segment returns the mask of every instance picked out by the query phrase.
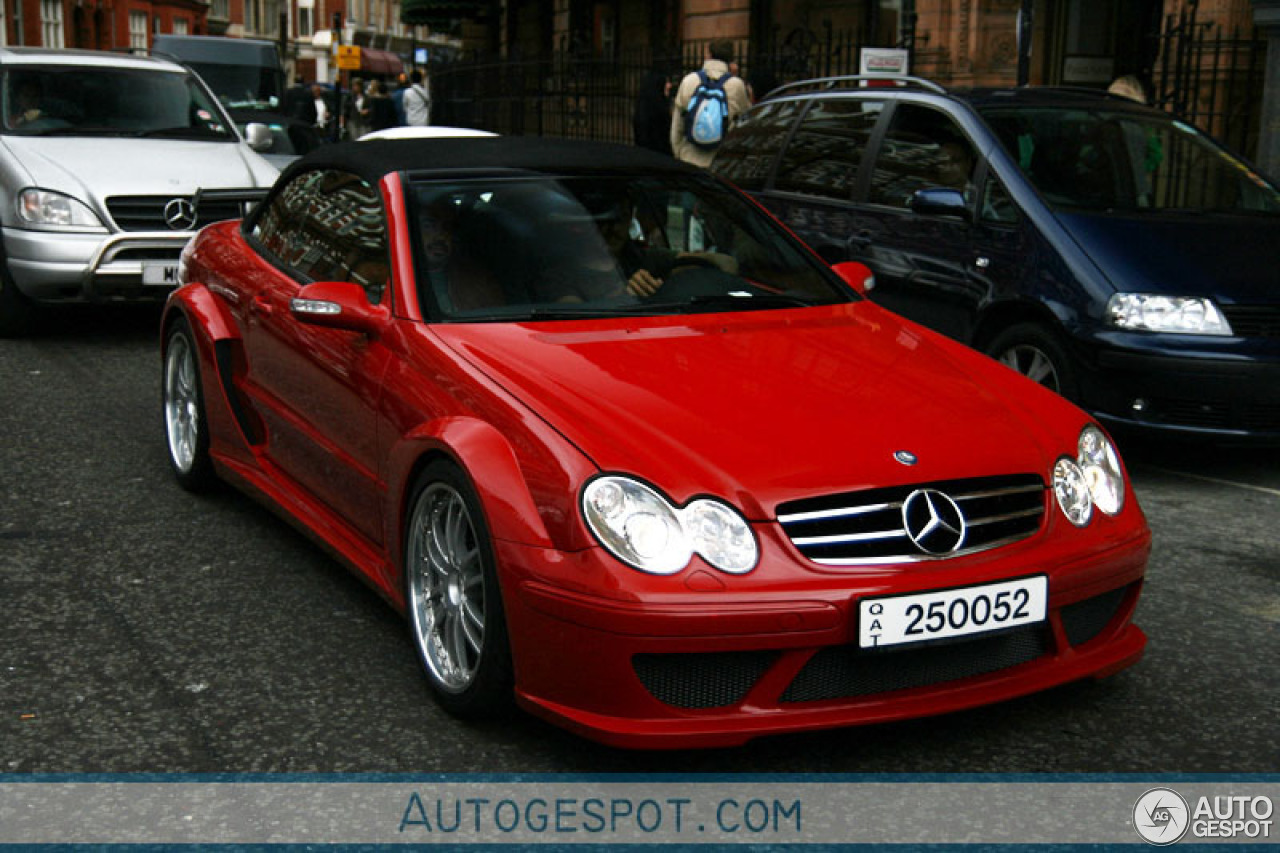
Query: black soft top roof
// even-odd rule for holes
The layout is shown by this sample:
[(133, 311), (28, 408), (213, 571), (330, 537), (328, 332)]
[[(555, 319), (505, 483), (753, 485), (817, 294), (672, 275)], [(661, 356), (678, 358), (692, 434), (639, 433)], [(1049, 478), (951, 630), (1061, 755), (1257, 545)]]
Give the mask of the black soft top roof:
[(495, 172), (516, 171), (559, 174), (623, 172), (702, 172), (667, 156), (632, 146), (536, 137), (460, 137), (446, 138), (379, 140), (350, 142), (321, 146), (293, 163), (285, 171), (285, 176), (317, 168), (333, 168), (353, 173), (374, 184), (386, 174), (398, 172)]

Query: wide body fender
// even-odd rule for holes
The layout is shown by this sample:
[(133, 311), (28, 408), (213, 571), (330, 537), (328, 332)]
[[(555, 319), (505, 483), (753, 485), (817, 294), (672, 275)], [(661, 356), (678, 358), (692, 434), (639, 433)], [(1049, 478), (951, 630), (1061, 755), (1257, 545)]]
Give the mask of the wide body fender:
[(243, 406), (240, 419), (236, 415), (236, 405), (233, 401), (235, 375), (244, 363), (239, 329), (227, 306), (204, 284), (192, 283), (175, 290), (168, 298), (161, 323), (161, 350), (163, 355), (170, 330), (177, 319), (184, 318), (193, 334), (198, 356), (202, 389), (211, 444), (210, 450), (216, 462), (223, 457), (231, 457), (247, 463), (254, 458), (249, 446), (253, 443), (245, 431)]
[[(386, 481), (389, 495), (398, 496), (399, 511), (388, 515), (387, 543), (403, 543), (410, 509), (411, 490), (419, 471), (434, 458), (450, 459), (466, 474), (481, 503), (490, 534), (494, 539), (533, 547), (550, 549), (555, 547), (529, 488), (515, 451), (505, 437), (491, 424), (471, 416), (448, 416), (422, 424), (401, 437), (387, 454)], [(402, 574), (403, 553), (398, 553), (394, 561)]]

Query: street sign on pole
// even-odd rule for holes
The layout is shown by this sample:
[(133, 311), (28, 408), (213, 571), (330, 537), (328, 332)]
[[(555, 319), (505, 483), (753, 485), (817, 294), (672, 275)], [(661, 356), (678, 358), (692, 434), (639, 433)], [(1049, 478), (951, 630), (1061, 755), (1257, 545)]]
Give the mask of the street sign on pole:
[(359, 70), (361, 66), (361, 47), (352, 45), (339, 45), (336, 49), (336, 67), (340, 70)]

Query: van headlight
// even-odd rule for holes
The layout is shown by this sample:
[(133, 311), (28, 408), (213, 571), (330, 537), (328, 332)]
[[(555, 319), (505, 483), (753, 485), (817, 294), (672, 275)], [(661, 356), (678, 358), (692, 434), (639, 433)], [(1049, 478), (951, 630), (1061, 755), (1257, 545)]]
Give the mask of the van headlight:
[(726, 503), (701, 497), (682, 508), (676, 507), (661, 494), (642, 482), (624, 476), (608, 475), (593, 479), (582, 492), (582, 509), (588, 527), (605, 548), (621, 561), (641, 571), (663, 575), (675, 574), (685, 568), (696, 552), (711, 566), (728, 573), (743, 574), (755, 568), (759, 553), (754, 535), (745, 519)]
[(1228, 322), (1212, 300), (1206, 298), (1169, 296), (1156, 294), (1116, 293), (1109, 300), (1106, 311), (1107, 321), (1114, 327), (1131, 330), (1188, 334), (1231, 336), (1232, 331)]
[(1094, 508), (1109, 516), (1117, 514), (1124, 506), (1125, 486), (1118, 455), (1112, 443), (1098, 427), (1089, 424), (1080, 433), (1076, 458), (1062, 457), (1056, 462), (1053, 471), (1053, 490), (1060, 509), (1073, 525), (1084, 528), (1092, 518)]
[(32, 188), (21, 190), (17, 198), (17, 213), (24, 224), (42, 228), (103, 228), (102, 223), (91, 209), (83, 203), (68, 195), (51, 191)]

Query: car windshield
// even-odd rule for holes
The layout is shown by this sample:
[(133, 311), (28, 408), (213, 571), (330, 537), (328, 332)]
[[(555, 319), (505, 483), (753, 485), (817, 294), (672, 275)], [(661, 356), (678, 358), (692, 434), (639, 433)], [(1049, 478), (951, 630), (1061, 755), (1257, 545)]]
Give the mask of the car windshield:
[(654, 315), (787, 308), (852, 301), (857, 298), (832, 272), (743, 197), (705, 176), (592, 177), (588, 178), (507, 178), (415, 182), (410, 195), (417, 256), (420, 301), (429, 317), (456, 320), (564, 319), (627, 315)]
[(1163, 211), (1280, 213), (1280, 190), (1229, 152), (1190, 125), (1164, 116), (1106, 109), (1016, 108), (1002, 107), (982, 111), (1006, 149), (1049, 204), (1056, 207), (1094, 211)]
[(3, 134), (30, 136), (123, 136), (229, 140), (237, 138), (218, 107), (190, 74), (155, 70), (60, 66), (7, 67), (0, 76), (0, 108), (3, 112)]
[(277, 69), (252, 65), (237, 65), (194, 61), (188, 63), (200, 76), (212, 91), (230, 108), (250, 108), (267, 110), (278, 108), (281, 100), (283, 86), (281, 74)]

